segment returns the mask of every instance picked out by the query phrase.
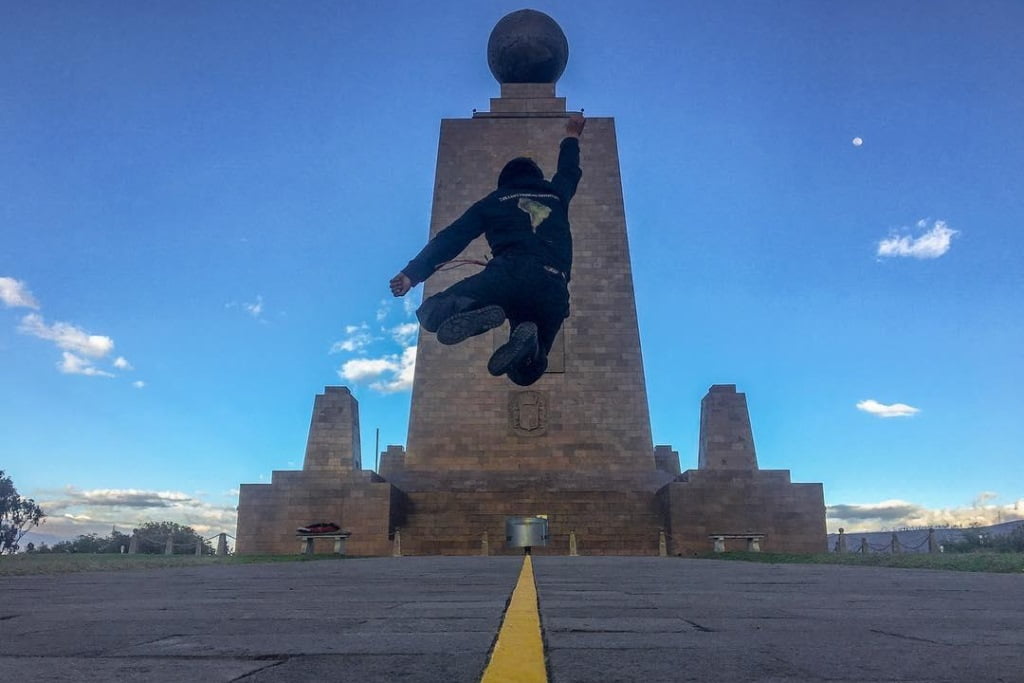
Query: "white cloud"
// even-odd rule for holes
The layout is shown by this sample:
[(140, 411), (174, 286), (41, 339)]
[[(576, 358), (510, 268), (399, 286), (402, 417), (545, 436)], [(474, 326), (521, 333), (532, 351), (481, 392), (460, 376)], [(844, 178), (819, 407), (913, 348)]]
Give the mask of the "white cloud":
[(263, 297), (259, 293), (256, 297), (256, 301), (252, 303), (243, 303), (242, 306), (252, 317), (259, 319), (263, 311)]
[(67, 351), (62, 352), (63, 359), (57, 366), (60, 372), (66, 374), (73, 374), (89, 376), (114, 377), (111, 373), (96, 368), (91, 361), (87, 360)]
[(222, 531), (233, 534), (236, 527), (237, 515), (233, 504), (228, 505), (212, 503), (197, 496), (175, 491), (158, 491), (139, 489), (100, 489), (82, 490), (71, 485), (58, 492), (36, 492), (35, 498), (48, 516), (40, 531), (70, 539), (84, 533), (109, 534), (111, 527), (116, 525), (124, 533), (149, 521), (169, 521), (190, 526), (205, 537)]
[(380, 393), (393, 393), (410, 389), (412, 385), (415, 366), (417, 347), (413, 346), (405, 349), (401, 355), (391, 355), (374, 359), (355, 359), (345, 362), (338, 371), (338, 375), (344, 380), (355, 383), (373, 380), (377, 380), (370, 383), (370, 388)]
[[(944, 221), (936, 220), (931, 228), (917, 237), (905, 234), (893, 234), (878, 243), (877, 252), (877, 257), (911, 257), (919, 259), (932, 259), (940, 257), (950, 249), (952, 238), (960, 232), (949, 228)], [(917, 223), (917, 229), (927, 229), (927, 221), (922, 220)]]
[(387, 318), (390, 312), (391, 306), (391, 302), (387, 300), (382, 300), (376, 312), (376, 318), (377, 322), (381, 322)]
[(388, 330), (391, 334), (393, 339), (403, 347), (409, 347), (415, 341), (419, 328), (419, 324), (414, 322), (411, 322), (398, 325)]
[(403, 300), (403, 309), (407, 317), (408, 316), (412, 316), (419, 306), (419, 300), (412, 295), (407, 295)]
[(344, 380), (357, 383), (369, 379), (376, 378), (389, 372), (397, 372), (400, 367), (395, 356), (374, 359), (355, 359), (345, 362), (338, 371), (339, 376)]
[(137, 380), (133, 382), (132, 381), (132, 386), (138, 389), (142, 389), (146, 386), (145, 382), (141, 380)]
[(835, 530), (842, 526), (848, 532), (888, 530), (910, 527), (988, 525), (1024, 518), (1024, 499), (1005, 504), (990, 503), (997, 494), (983, 492), (970, 505), (945, 508), (928, 508), (922, 505), (899, 499), (881, 501), (876, 503), (852, 504), (834, 504), (827, 507), (828, 528)]
[(124, 357), (120, 356), (113, 361), (113, 366), (118, 369), (123, 370), (133, 370), (133, 367)]
[(375, 382), (370, 385), (371, 388), (381, 393), (393, 393), (404, 391), (411, 390), (413, 383), (414, 374), (417, 350), (417, 346), (411, 346), (404, 350), (399, 362), (399, 366), (390, 380)]
[(133, 507), (142, 508), (171, 507), (178, 504), (192, 502), (194, 498), (186, 493), (171, 491), (154, 491), (138, 489), (100, 489), (82, 490), (69, 485), (62, 492), (60, 498), (47, 502), (46, 511), (55, 513), (85, 505), (92, 507)]
[(19, 327), (20, 332), (31, 335), (54, 342), (60, 348), (65, 350), (95, 358), (103, 357), (114, 349), (114, 341), (109, 337), (101, 335), (92, 335), (73, 325), (61, 322), (57, 322), (48, 326), (40, 314), (30, 313), (23, 318)]
[(349, 325), (345, 327), (346, 338), (336, 342), (332, 345), (329, 351), (332, 354), (342, 352), (356, 352), (361, 351), (373, 343), (376, 339), (369, 331), (369, 327), (364, 323), (357, 325)]
[(16, 279), (9, 277), (0, 277), (0, 299), (6, 307), (25, 307), (34, 309), (38, 309), (39, 305), (25, 283)]
[(903, 417), (911, 416), (920, 412), (920, 409), (903, 403), (885, 404), (879, 402), (872, 399), (869, 399), (858, 402), (856, 405), (857, 409), (882, 418)]

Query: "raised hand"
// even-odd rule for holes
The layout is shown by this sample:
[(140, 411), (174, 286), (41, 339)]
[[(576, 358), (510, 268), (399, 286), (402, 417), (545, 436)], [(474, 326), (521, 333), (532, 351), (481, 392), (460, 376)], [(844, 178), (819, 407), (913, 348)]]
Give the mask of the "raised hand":
[(390, 289), (394, 297), (401, 297), (406, 295), (412, 288), (412, 283), (409, 277), (404, 272), (400, 272), (389, 281)]

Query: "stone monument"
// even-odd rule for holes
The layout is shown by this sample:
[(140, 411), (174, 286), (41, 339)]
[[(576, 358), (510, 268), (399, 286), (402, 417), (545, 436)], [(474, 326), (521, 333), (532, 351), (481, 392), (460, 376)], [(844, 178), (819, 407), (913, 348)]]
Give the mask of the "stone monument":
[[(292, 529), (315, 520), (335, 521), (352, 533), (347, 545), (353, 554), (386, 554), (388, 542), (399, 528), (403, 554), (479, 554), (483, 537), (491, 553), (522, 552), (494, 540), (504, 538), (506, 516), (546, 516), (551, 540), (538, 553), (567, 554), (573, 537), (581, 554), (658, 554), (661, 534), (665, 529), (673, 552), (711, 549), (709, 540), (695, 541), (704, 528), (721, 531), (711, 520), (701, 527), (693, 515), (707, 495), (726, 495), (713, 485), (694, 484), (692, 471), (680, 475), (678, 455), (671, 447), (653, 445), (634, 297), (614, 124), (612, 118), (590, 117), (581, 144), (582, 180), (570, 209), (574, 246), (571, 311), (552, 349), (547, 373), (528, 389), (488, 375), (484, 369), (491, 352), (508, 337), (507, 325), (453, 347), (442, 347), (431, 334), (420, 331), (407, 446), (391, 446), (382, 454), (379, 474), (359, 470), (357, 408), (347, 389), (330, 387), (317, 400), (303, 472), (275, 472), (271, 485), (242, 485), (239, 506), (238, 547), (240, 552), (292, 552)], [(488, 63), (500, 86), (500, 97), (491, 99), (489, 110), (441, 122), (430, 233), (434, 235), (492, 189), (504, 163), (515, 156), (531, 156), (551, 176), (569, 112), (554, 87), (568, 60), (568, 44), (558, 24), (544, 13), (522, 9), (499, 20), (488, 41)], [(750, 426), (733, 422), (734, 405), (706, 400), (706, 418), (703, 411), (699, 469), (722, 476), (714, 481), (751, 480), (752, 491), (783, 484), (779, 477), (757, 475)], [(425, 285), (425, 298), (472, 273), (466, 269), (436, 273)], [(825, 547), (824, 510), (820, 484), (816, 484), (818, 522), (807, 538), (820, 531), (820, 551)], [(481, 260), (489, 255), (482, 237), (467, 248), (466, 258)], [(786, 533), (767, 537), (765, 548), (790, 548)], [(719, 526), (758, 526), (761, 522), (740, 517), (724, 519)]]
[[(823, 486), (819, 483), (791, 484), (789, 470), (759, 470), (745, 395), (736, 391), (735, 385), (713, 385), (701, 403), (701, 411), (697, 469), (684, 472), (658, 493), (666, 518), (666, 527), (672, 550), (676, 555), (707, 551), (710, 539), (717, 536), (762, 537), (761, 550), (796, 552), (824, 552), (827, 548)], [(728, 549), (746, 550), (743, 544)]]

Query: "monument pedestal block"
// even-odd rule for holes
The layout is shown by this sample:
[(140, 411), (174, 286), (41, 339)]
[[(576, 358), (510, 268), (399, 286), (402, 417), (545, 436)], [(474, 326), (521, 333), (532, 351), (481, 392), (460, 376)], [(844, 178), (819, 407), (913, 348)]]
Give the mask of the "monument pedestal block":
[[(400, 521), (401, 494), (394, 486), (368, 471), (330, 473), (311, 471), (274, 471), (271, 484), (241, 484), (238, 511), (239, 518), (236, 552), (243, 554), (290, 554), (296, 551), (296, 530), (315, 522), (333, 522), (352, 535), (346, 543), (346, 554), (366, 556), (387, 555), (390, 551), (389, 534)], [(314, 548), (317, 553), (333, 553), (333, 542), (328, 539), (315, 542)]]
[(406, 496), (409, 505), (406, 524), (402, 526), (403, 555), (467, 555), (479, 553), (481, 535), (488, 534), (490, 554), (522, 554), (522, 549), (510, 547), (504, 542), (506, 517), (546, 516), (550, 535), (547, 546), (532, 549), (535, 554), (564, 555), (570, 554), (570, 534), (575, 533), (581, 555), (658, 555), (659, 532), (663, 527), (663, 519), (655, 493), (670, 477), (663, 472), (611, 478), (559, 472), (509, 472), (461, 470), (453, 475), (408, 470), (392, 477)]
[[(678, 555), (690, 555), (712, 551), (712, 544), (708, 537), (752, 534), (765, 536), (759, 548), (766, 552), (820, 553), (826, 551), (825, 509), (822, 484), (818, 483), (791, 483), (789, 470), (726, 470), (699, 469), (685, 471), (679, 479), (660, 489), (658, 496), (666, 516), (669, 539), (669, 552)], [(746, 546), (728, 549), (746, 550)]]

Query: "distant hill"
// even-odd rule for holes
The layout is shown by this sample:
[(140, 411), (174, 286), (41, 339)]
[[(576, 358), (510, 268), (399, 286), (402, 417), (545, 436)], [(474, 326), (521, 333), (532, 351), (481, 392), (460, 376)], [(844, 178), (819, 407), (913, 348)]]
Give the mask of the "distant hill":
[[(918, 528), (893, 531), (859, 532), (849, 532), (845, 534), (848, 551), (853, 552), (861, 548), (861, 539), (866, 539), (871, 552), (890, 552), (893, 532), (897, 537), (901, 552), (928, 552), (927, 542), (928, 528)], [(1019, 527), (1024, 526), (1024, 520), (1017, 520), (994, 525), (979, 527), (935, 528), (936, 542), (940, 545), (961, 541), (965, 534), (983, 534), (991, 536), (998, 536), (1010, 534)], [(828, 534), (828, 552), (834, 552), (839, 534)]]

